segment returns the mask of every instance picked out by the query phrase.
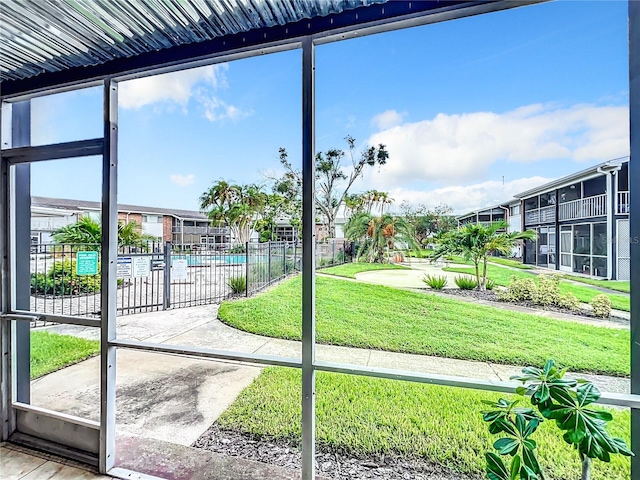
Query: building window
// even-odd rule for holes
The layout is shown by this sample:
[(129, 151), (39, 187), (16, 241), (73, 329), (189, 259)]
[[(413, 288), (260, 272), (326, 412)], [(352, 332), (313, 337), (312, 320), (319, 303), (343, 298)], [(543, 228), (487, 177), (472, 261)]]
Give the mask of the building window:
[(559, 190), (559, 195), (558, 199), (559, 203), (564, 203), (575, 200), (579, 199), (581, 196), (581, 191), (580, 184), (574, 184), (560, 189)]
[(542, 207), (551, 206), (556, 204), (556, 193), (554, 192), (548, 192), (541, 195), (540, 196), (540, 205), (541, 209)]
[(160, 223), (162, 222), (162, 218), (161, 216), (153, 215), (142, 215), (142, 222), (145, 223)]
[(515, 216), (520, 215), (520, 205), (510, 206), (510, 214), (511, 216)]
[(539, 200), (538, 196), (536, 196), (525, 200), (525, 211), (528, 211), (536, 209), (539, 207)]

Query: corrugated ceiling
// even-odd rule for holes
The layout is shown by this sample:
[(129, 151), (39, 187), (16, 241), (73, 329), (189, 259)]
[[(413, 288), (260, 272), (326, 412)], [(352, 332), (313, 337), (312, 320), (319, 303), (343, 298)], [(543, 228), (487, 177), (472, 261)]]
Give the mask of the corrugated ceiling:
[(18, 80), (35, 76), (44, 72), (55, 72), (70, 68), (98, 65), (113, 59), (131, 57), (139, 54), (207, 40), (260, 28), (282, 25), (320, 16), (324, 16), (375, 3), (383, 3), (387, 0), (1, 0), (0, 5), (0, 80)]

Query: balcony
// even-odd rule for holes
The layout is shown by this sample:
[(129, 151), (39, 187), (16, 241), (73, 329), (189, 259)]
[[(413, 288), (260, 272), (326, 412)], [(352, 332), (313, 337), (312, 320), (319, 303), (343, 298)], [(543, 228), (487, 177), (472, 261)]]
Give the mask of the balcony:
[(629, 191), (619, 191), (617, 197), (617, 214), (623, 215), (625, 214), (629, 214), (629, 206), (630, 204)]
[(555, 210), (555, 206), (551, 205), (553, 206), (549, 206), (525, 212), (525, 224), (528, 225), (551, 223), (555, 222), (556, 218)]
[(172, 226), (172, 233), (177, 234), (183, 233), (186, 234), (216, 235), (228, 235), (230, 230), (226, 227), (197, 226)]
[(74, 216), (69, 216), (65, 217), (31, 217), (31, 231), (52, 231), (68, 225), (76, 223), (78, 217)]
[(559, 205), (559, 221), (590, 218), (593, 217), (603, 216), (607, 214), (607, 207), (606, 194), (603, 194), (595, 196), (571, 201)]

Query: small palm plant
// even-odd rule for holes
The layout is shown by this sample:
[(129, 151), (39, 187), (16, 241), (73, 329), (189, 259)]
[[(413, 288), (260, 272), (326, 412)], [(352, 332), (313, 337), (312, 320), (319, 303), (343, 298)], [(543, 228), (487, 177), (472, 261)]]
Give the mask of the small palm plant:
[(477, 224), (467, 224), (455, 230), (450, 231), (436, 239), (437, 248), (431, 255), (432, 260), (451, 255), (460, 255), (473, 262), (478, 290), (485, 290), (487, 281), (487, 264), (489, 256), (496, 252), (504, 254), (509, 254), (514, 246), (523, 240), (535, 240), (537, 236), (536, 232), (531, 230), (507, 233), (508, 225), (504, 220), (487, 225)]
[(532, 404), (538, 411), (541, 416), (531, 409), (515, 409), (514, 404), (501, 398), (497, 403), (490, 403), (494, 409), (482, 412), (484, 420), (489, 423), (490, 432), (496, 434), (506, 434), (506, 438), (501, 438), (494, 443), (494, 448), (502, 455), (510, 455), (512, 459), (508, 470), (500, 457), (492, 452), (486, 454), (487, 466), (486, 471), (490, 480), (543, 480), (544, 476), (534, 452), (537, 445), (530, 437), (543, 419), (555, 421), (556, 425), (563, 433), (563, 440), (577, 450), (582, 464), (582, 480), (590, 480), (591, 459), (609, 462), (612, 454), (620, 454), (626, 456), (634, 455), (622, 439), (613, 437), (607, 431), (606, 426), (613, 418), (609, 411), (591, 409), (590, 405), (598, 401), (601, 393), (591, 382), (584, 380), (563, 379), (567, 369), (559, 369), (551, 358), (545, 364), (543, 368), (529, 367), (524, 368), (521, 375), (510, 377), (524, 384), (515, 391), (521, 395), (530, 395)]

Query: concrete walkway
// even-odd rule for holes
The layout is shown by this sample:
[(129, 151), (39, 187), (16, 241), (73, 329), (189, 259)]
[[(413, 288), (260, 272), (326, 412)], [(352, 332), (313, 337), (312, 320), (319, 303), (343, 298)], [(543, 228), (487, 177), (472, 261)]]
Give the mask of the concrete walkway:
[[(250, 383), (260, 371), (259, 367), (141, 352), (122, 350), (118, 350), (118, 371), (119, 405), (127, 406), (126, 410), (144, 412), (152, 417), (142, 420), (127, 415), (123, 409), (119, 421), (124, 433), (152, 432), (152, 439), (177, 441), (185, 445), (191, 442), (201, 426), (213, 422), (242, 389)], [(118, 338), (152, 341), (174, 345), (201, 347), (239, 352), (301, 358), (301, 342), (260, 336), (235, 329), (217, 320), (217, 305), (211, 305), (128, 316), (118, 321), (127, 322), (118, 332)], [(318, 360), (372, 367), (399, 369), (410, 371), (477, 378), (496, 381), (508, 381), (510, 376), (520, 372), (521, 367), (492, 363), (328, 345), (317, 345), (316, 354)], [(93, 358), (32, 382), (32, 394), (36, 400), (34, 404), (90, 418), (97, 412), (98, 390), (98, 358)], [(176, 413), (173, 408), (192, 408), (202, 420), (180, 434), (183, 438), (177, 438), (173, 432), (162, 430), (162, 420)], [(603, 391), (618, 393), (629, 393), (629, 379), (600, 375), (577, 375), (591, 380)], [(96, 335), (95, 329), (71, 326), (57, 326), (46, 328), (50, 331), (86, 337)], [(176, 323), (182, 325), (182, 331), (175, 335)], [(196, 398), (188, 399), (189, 391), (197, 392)], [(171, 327), (169, 332), (161, 332), (162, 326)], [(143, 392), (155, 392), (152, 399)], [(167, 400), (165, 396), (172, 391), (172, 398)]]

